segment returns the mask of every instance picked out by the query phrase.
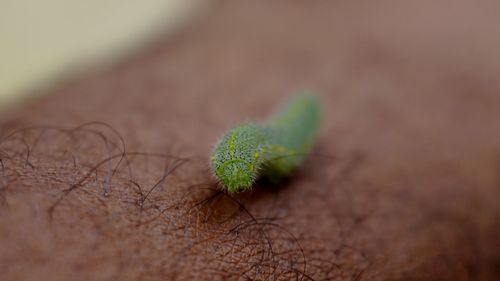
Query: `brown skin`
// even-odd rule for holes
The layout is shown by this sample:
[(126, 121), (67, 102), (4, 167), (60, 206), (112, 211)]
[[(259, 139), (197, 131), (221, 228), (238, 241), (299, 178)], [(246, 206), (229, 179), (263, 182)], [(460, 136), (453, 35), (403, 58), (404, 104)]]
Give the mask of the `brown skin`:
[[(11, 114), (2, 127), (0, 195), (0, 280), (498, 280), (500, 264), (500, 177), (500, 129), (499, 39), (492, 34), (500, 19), (488, 13), (500, 7), (487, 3), (440, 5), (432, 1), (409, 5), (381, 2), (376, 4), (329, 1), (321, 4), (230, 1), (219, 4), (198, 22), (150, 50), (106, 72), (96, 73), (60, 87), (52, 94)], [(253, 192), (232, 196), (219, 192), (208, 169), (208, 155), (221, 132), (243, 121), (264, 119), (291, 91), (309, 86), (321, 92), (325, 113), (319, 142), (305, 164), (290, 179), (276, 186), (259, 182)]]

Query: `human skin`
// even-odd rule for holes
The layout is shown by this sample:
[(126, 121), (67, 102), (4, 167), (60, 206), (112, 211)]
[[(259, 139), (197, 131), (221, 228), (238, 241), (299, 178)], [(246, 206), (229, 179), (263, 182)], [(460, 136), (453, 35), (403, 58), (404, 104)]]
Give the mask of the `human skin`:
[[(289, 4), (230, 1), (221, 3), (199, 21), (168, 40), (158, 42), (151, 49), (108, 70), (81, 77), (54, 90), (50, 94), (4, 116), (0, 146), (0, 280), (498, 280), (500, 259), (499, 224), (500, 113), (498, 39), (490, 34), (500, 20), (487, 12), (499, 7), (486, 2), (454, 4), (452, 16), (435, 1), (413, 3), (410, 7), (387, 2), (356, 4), (351, 1)], [(312, 86), (321, 94), (324, 117), (317, 143), (303, 165), (288, 179), (278, 184), (259, 184), (250, 192), (230, 196), (220, 191), (208, 168), (209, 156), (218, 137), (229, 128), (248, 120), (263, 121), (294, 90)], [(436, 24), (446, 14), (448, 25)]]

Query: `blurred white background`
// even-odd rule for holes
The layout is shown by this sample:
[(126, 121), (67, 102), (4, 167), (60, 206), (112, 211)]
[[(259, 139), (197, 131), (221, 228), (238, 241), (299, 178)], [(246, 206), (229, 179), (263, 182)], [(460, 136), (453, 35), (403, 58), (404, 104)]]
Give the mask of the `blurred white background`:
[(210, 1), (192, 0), (150, 0), (146, 1), (130, 0), (46, 0), (42, 1), (30, 0), (1, 0), (0, 8), (0, 110), (16, 101), (24, 99), (33, 93), (41, 92), (56, 81), (80, 71), (84, 71), (92, 67), (110, 63), (123, 56), (135, 51), (157, 35), (171, 32), (198, 13)]

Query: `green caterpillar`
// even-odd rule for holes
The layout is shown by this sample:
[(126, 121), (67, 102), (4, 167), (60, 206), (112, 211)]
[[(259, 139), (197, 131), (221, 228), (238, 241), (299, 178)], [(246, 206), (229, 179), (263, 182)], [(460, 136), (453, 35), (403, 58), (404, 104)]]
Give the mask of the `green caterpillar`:
[(320, 108), (318, 100), (314, 96), (307, 94), (301, 94), (291, 99), (269, 120), (263, 124), (248, 124), (237, 127), (227, 132), (218, 143), (211, 157), (211, 167), (215, 175), (223, 186), (231, 193), (247, 191), (259, 177), (266, 177), (274, 182), (287, 175), (300, 164), (306, 153), (310, 151), (316, 136), (320, 117)]

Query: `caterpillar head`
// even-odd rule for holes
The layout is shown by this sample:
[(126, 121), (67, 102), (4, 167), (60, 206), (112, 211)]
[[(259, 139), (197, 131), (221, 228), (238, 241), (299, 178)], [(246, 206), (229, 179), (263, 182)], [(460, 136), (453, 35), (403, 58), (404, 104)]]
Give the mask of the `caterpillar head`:
[(255, 177), (252, 164), (240, 159), (234, 159), (222, 163), (215, 171), (216, 175), (222, 184), (227, 188), (229, 192), (239, 192), (244, 191), (248, 189), (252, 186)]
[(261, 160), (255, 157), (259, 148), (265, 140), (264, 131), (260, 126), (250, 124), (238, 127), (226, 133), (216, 146), (210, 163), (213, 171), (220, 182), (230, 192), (239, 192), (249, 190), (257, 177), (257, 171)]

